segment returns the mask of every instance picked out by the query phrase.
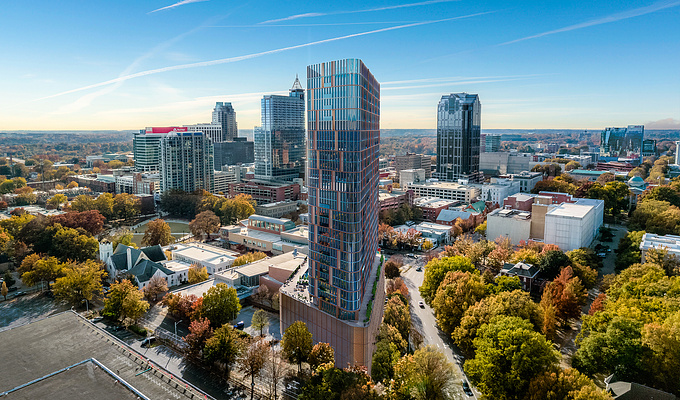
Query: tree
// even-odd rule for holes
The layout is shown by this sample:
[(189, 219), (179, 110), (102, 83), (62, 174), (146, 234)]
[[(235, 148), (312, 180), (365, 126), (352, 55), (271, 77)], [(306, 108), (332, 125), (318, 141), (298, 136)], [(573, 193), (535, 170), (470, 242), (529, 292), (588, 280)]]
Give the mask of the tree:
[(235, 259), (232, 265), (234, 267), (244, 265), (256, 261), (266, 258), (268, 256), (262, 252), (250, 252), (252, 253), (247, 253), (240, 256)]
[(141, 203), (139, 199), (133, 195), (126, 193), (120, 193), (113, 198), (112, 211), (118, 218), (127, 220), (132, 218), (140, 214), (141, 208)]
[(609, 182), (615, 181), (616, 179), (615, 175), (610, 172), (606, 172), (602, 174), (596, 179), (596, 182), (602, 185), (606, 185)]
[(70, 212), (63, 214), (49, 217), (49, 222), (53, 224), (59, 224), (64, 227), (75, 229), (81, 228), (83, 229), (92, 235), (96, 235), (102, 232), (105, 220), (104, 216), (98, 210), (89, 210), (91, 211), (77, 212)]
[(447, 361), (446, 357), (435, 346), (425, 346), (415, 351), (413, 355), (406, 355), (399, 360), (394, 367), (394, 378), (389, 390), (394, 398), (411, 398), (415, 400), (443, 400), (448, 398), (453, 384), (455, 375), (453, 365)]
[(337, 368), (326, 366), (321, 366), (302, 389), (298, 399), (303, 400), (315, 400), (319, 399), (332, 400), (352, 400), (356, 399), (369, 400), (377, 400), (380, 398), (374, 390), (370, 378), (366, 373), (365, 369), (359, 368), (347, 368), (343, 370)]
[(667, 318), (662, 324), (658, 323), (652, 323), (644, 326), (642, 332), (643, 345), (650, 350), (645, 359), (645, 365), (649, 366), (648, 374), (654, 378), (654, 386), (666, 391), (677, 394), (680, 390), (680, 379), (678, 379), (680, 372), (680, 311), (676, 311)]
[(371, 375), (376, 382), (387, 382), (394, 377), (394, 366), (401, 356), (396, 344), (383, 340), (377, 342), (375, 351), (372, 358)]
[(7, 298), (8, 290), (7, 285), (5, 281), (3, 281), (2, 284), (1, 291), (0, 289), (0, 293), (4, 298), (6, 302)]
[(548, 305), (552, 305), (557, 319), (561, 321), (562, 325), (566, 324), (570, 318), (578, 318), (581, 314), (581, 310), (587, 299), (587, 292), (582, 285), (579, 277), (574, 277), (571, 267), (567, 267), (561, 270), (561, 274), (545, 288), (541, 302), (541, 306), (545, 309)]
[(314, 345), (309, 355), (309, 361), (310, 367), (314, 372), (319, 366), (330, 363), (331, 365), (335, 365), (334, 349), (327, 343), (323, 343), (321, 342)]
[(269, 344), (263, 340), (259, 340), (253, 342), (245, 348), (239, 359), (240, 369), (244, 374), (246, 378), (251, 377), (251, 400), (254, 398), (254, 378), (259, 375), (265, 365), (269, 351)]
[(62, 204), (67, 203), (68, 199), (64, 194), (58, 193), (51, 198), (46, 203), (55, 208), (57, 208)]
[(189, 333), (184, 339), (188, 346), (188, 354), (194, 357), (198, 357), (203, 349), (207, 340), (211, 338), (213, 334), (213, 330), (210, 326), (210, 321), (206, 318), (193, 320), (189, 326)]
[(522, 285), (517, 275), (512, 277), (508, 276), (497, 276), (494, 280), (493, 284), (487, 284), (487, 290), (492, 293), (497, 294), (503, 292), (513, 292), (511, 291), (522, 289)]
[(89, 302), (103, 293), (102, 288), (102, 280), (106, 273), (99, 262), (93, 260), (89, 260), (79, 264), (74, 263), (64, 268), (64, 276), (57, 279), (52, 288), (56, 297), (65, 300), (73, 305), (78, 305), (84, 300)]
[(283, 359), (281, 351), (276, 349), (271, 345), (268, 356), (264, 367), (267, 380), (269, 384), (268, 387), (270, 396), (276, 399), (277, 397), (277, 387), (283, 376), (286, 369), (287, 365)]
[(77, 182), (76, 181), (72, 181), (68, 183), (66, 187), (68, 189), (77, 188), (79, 186)]
[(142, 245), (147, 246), (151, 246), (158, 245), (165, 246), (175, 241), (171, 234), (171, 229), (169, 225), (162, 219), (157, 219), (148, 223), (144, 235), (142, 239)]
[(384, 313), (383, 322), (396, 328), (403, 338), (407, 338), (410, 330), (410, 314), (408, 305), (403, 303), (398, 297), (391, 297), (388, 301), (384, 309)]
[(383, 322), (380, 326), (376, 340), (392, 343), (396, 346), (398, 351), (402, 354), (406, 352), (408, 348), (408, 344), (401, 334), (398, 329), (391, 325)]
[(109, 238), (112, 244), (112, 248), (115, 250), (119, 244), (121, 244), (130, 247), (137, 248), (137, 245), (132, 242), (132, 240), (134, 237), (133, 233), (128, 230), (122, 230), (112, 237)]
[(188, 283), (193, 284), (201, 282), (206, 281), (209, 277), (206, 267), (202, 266), (198, 264), (193, 264), (188, 272)]
[(284, 356), (291, 362), (298, 364), (298, 372), (301, 372), (302, 362), (306, 362), (312, 349), (312, 335), (307, 328), (306, 324), (300, 321), (296, 321), (285, 330), (282, 341), (282, 348)]
[(571, 171), (575, 169), (581, 168), (581, 166), (579, 162), (575, 161), (569, 161), (565, 166), (565, 171)]
[(569, 257), (559, 250), (550, 250), (542, 254), (537, 265), (541, 272), (541, 275), (546, 279), (550, 280), (555, 278), (563, 267), (570, 265)]
[(399, 267), (397, 263), (391, 260), (388, 260), (385, 264), (385, 277), (388, 279), (392, 279), (396, 278), (400, 276), (400, 272)]
[(6, 283), (8, 287), (12, 287), (16, 282), (16, 281), (11, 271), (9, 270), (7, 270), (3, 276), (3, 279), (5, 283)]
[(559, 369), (556, 371), (547, 371), (537, 376), (530, 382), (527, 394), (523, 400), (612, 400), (611, 396), (603, 390), (598, 388), (591, 379), (572, 368), (563, 370)]
[(75, 229), (63, 227), (59, 224), (55, 224), (45, 230), (46, 236), (51, 237), (51, 246), (47, 253), (54, 256), (62, 260), (73, 260), (81, 262), (85, 261), (89, 259), (94, 259), (99, 248), (99, 244), (96, 238), (91, 237), (82, 229)]
[(464, 369), (471, 381), (485, 397), (496, 399), (520, 399), (526, 394), (530, 381), (542, 372), (554, 366), (558, 360), (558, 354), (552, 349), (552, 345), (540, 334), (534, 331), (531, 323), (519, 317), (499, 316), (480, 328), (478, 336), (474, 340), (475, 358), (467, 360), (464, 365)]
[(431, 250), (434, 246), (432, 242), (430, 240), (426, 239), (422, 242), (422, 243), (421, 247), (423, 251), (427, 251)]
[(394, 293), (398, 293), (402, 295), (405, 303), (409, 297), (409, 292), (407, 286), (401, 278), (392, 279), (387, 281), (386, 288), (386, 294), (389, 296)]
[(432, 304), (438, 324), (445, 333), (450, 335), (459, 324), (467, 308), (475, 304), (487, 295), (487, 289), (478, 273), (463, 272), (457, 271), (449, 271), (440, 285)]
[(111, 285), (110, 290), (104, 304), (103, 315), (108, 316), (117, 320), (122, 320), (131, 319), (135, 321), (141, 317), (149, 308), (149, 303), (143, 300), (144, 294), (128, 280), (124, 279), (119, 283), (115, 283)]
[(145, 287), (144, 292), (147, 299), (155, 301), (157, 299), (158, 295), (167, 292), (168, 288), (166, 279), (162, 277), (158, 276), (153, 276), (149, 281), (148, 285)]
[(472, 264), (467, 258), (460, 256), (455, 256), (451, 257), (445, 257), (431, 260), (425, 267), (424, 281), (420, 288), (420, 292), (425, 301), (429, 303), (434, 299), (437, 289), (447, 273), (450, 271), (474, 272), (475, 270)]
[(64, 269), (67, 264), (62, 263), (55, 257), (40, 258), (39, 254), (34, 257), (27, 257), (21, 265), (18, 272), (22, 272), (21, 279), (25, 286), (33, 286), (41, 282), (49, 283), (64, 275)]
[(508, 316), (519, 317), (528, 320), (533, 326), (537, 330), (541, 328), (542, 324), (541, 312), (537, 304), (532, 301), (528, 293), (519, 290), (511, 292), (504, 292), (484, 298), (480, 301), (466, 310), (459, 326), (455, 328), (452, 337), (458, 346), (471, 355), (474, 351), (473, 344), (473, 339), (478, 336), (478, 331), (483, 325), (488, 324), (495, 316)]
[(110, 193), (101, 193), (94, 201), (94, 207), (103, 215), (108, 219), (115, 219), (119, 217), (114, 211), (113, 207), (114, 203), (114, 196)]
[(225, 368), (225, 374), (228, 379), (231, 365), (236, 361), (243, 350), (244, 345), (238, 334), (234, 328), (228, 324), (224, 324), (219, 328), (215, 330), (213, 336), (206, 341), (204, 349), (204, 355), (206, 359), (212, 362), (218, 362), (223, 364)]
[(197, 237), (205, 234), (209, 235), (209, 234), (218, 232), (221, 225), (220, 220), (213, 212), (208, 210), (209, 211), (204, 211), (198, 214), (195, 219), (190, 222), (189, 227), (193, 235)]
[(641, 259), (641, 254), (640, 247), (642, 240), (642, 238), (645, 233), (644, 231), (629, 231), (619, 242), (616, 252), (615, 268), (618, 270), (623, 270), (636, 263), (639, 263)]
[(223, 283), (219, 283), (212, 287), (204, 294), (203, 299), (202, 315), (209, 319), (213, 326), (221, 326), (236, 317), (241, 308), (238, 296), (235, 288), (229, 286)]
[(91, 196), (85, 195), (78, 195), (72, 202), (71, 200), (70, 206), (71, 210), (79, 212), (87, 211), (91, 210), (96, 209), (94, 200)]
[(269, 325), (269, 319), (268, 315), (266, 311), (261, 309), (257, 309), (253, 314), (251, 321), (251, 326), (256, 330), (260, 330), (260, 336), (264, 336), (263, 331), (265, 327)]

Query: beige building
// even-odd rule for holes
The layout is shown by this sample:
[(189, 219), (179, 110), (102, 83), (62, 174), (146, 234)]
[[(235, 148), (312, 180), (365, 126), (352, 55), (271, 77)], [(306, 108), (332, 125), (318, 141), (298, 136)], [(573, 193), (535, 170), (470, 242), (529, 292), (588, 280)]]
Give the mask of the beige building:
[(424, 169), (426, 178), (431, 178), (431, 157), (433, 157), (429, 155), (415, 154), (408, 153), (405, 155), (395, 156), (395, 168), (398, 175), (402, 170), (413, 169)]
[(227, 240), (230, 244), (235, 246), (242, 245), (251, 250), (256, 251), (270, 252), (275, 255), (289, 252), (296, 249), (304, 254), (308, 254), (308, 228), (305, 226), (296, 227), (294, 223), (288, 219), (268, 217), (255, 214), (238, 225), (227, 226), (220, 228), (220, 235), (222, 239)]
[(453, 182), (441, 182), (437, 181), (433, 182), (411, 183), (407, 184), (407, 190), (413, 190), (416, 197), (437, 197), (443, 199), (461, 201), (468, 204), (480, 196), (481, 190), (477, 187), (470, 185), (466, 185)]
[(425, 182), (426, 177), (426, 173), (424, 169), (407, 169), (399, 171), (399, 182), (400, 186), (404, 187), (409, 183), (416, 183)]
[(297, 211), (298, 205), (296, 201), (288, 200), (278, 202), (265, 204), (261, 205), (257, 205), (255, 208), (256, 214), (269, 217), (279, 218), (287, 214)]

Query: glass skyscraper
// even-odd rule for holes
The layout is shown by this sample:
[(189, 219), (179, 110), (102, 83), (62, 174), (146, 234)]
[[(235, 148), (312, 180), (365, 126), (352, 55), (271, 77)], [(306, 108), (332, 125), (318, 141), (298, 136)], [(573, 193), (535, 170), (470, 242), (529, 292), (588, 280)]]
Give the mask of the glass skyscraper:
[(367, 283), (376, 258), (379, 204), (378, 200), (380, 119), (380, 85), (361, 60), (347, 59), (312, 65), (307, 67), (308, 149), (308, 199), (310, 219), (309, 232), (309, 271), (310, 293), (321, 310), (343, 320), (357, 321), (364, 294), (371, 295)]
[(636, 158), (642, 161), (642, 146), (644, 138), (644, 125), (630, 125), (625, 128), (608, 127), (601, 132), (600, 153), (600, 157), (623, 158)]
[(305, 144), (305, 125), (304, 116), (305, 110), (304, 91), (297, 76), (288, 96), (272, 95), (265, 95), (261, 101), (261, 127), (255, 127), (254, 134), (255, 176), (257, 179), (291, 181), (304, 175), (306, 145)]
[(216, 105), (212, 113), (212, 125), (220, 125), (222, 128), (222, 137), (220, 141), (232, 141), (238, 136), (238, 132), (235, 111), (230, 102), (216, 102)]
[(438, 106), (437, 121), (437, 161), (435, 177), (444, 181), (456, 181), (463, 178), (471, 183), (481, 182), (483, 175), (479, 169), (481, 121), (481, 104), (477, 94), (457, 93), (442, 96)]
[(198, 189), (202, 189), (212, 193), (214, 189), (214, 148), (211, 138), (201, 132), (189, 132), (183, 127), (184, 131), (174, 130), (164, 135), (160, 142), (160, 159), (161, 191), (172, 189), (179, 189), (189, 193)]

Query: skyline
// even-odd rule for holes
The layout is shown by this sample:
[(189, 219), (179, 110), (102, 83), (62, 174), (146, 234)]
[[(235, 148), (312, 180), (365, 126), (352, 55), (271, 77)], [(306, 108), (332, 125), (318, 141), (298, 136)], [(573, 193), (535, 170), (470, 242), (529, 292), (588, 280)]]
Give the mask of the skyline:
[[(215, 101), (232, 102), (240, 129), (250, 130), (259, 124), (260, 100), (265, 94), (285, 94), (296, 73), (304, 77), (306, 65), (348, 57), (364, 59), (382, 85), (381, 124), (384, 129), (436, 129), (436, 105), (444, 94), (463, 92), (479, 94), (483, 110), (482, 129), (586, 129), (645, 124), (647, 129), (680, 129), (680, 77), (678, 73), (680, 34), (673, 24), (680, 16), (680, 1), (588, 3), (588, 8), (557, 2), (528, 2), (514, 8), (495, 0), (476, 5), (467, 1), (439, 0), (401, 3), (373, 2), (358, 8), (340, 1), (323, 9), (301, 3), (250, 2), (234, 7), (216, 0), (157, 1), (140, 4), (131, 1), (83, 6), (74, 2), (5, 5), (1, 20), (7, 33), (0, 41), (10, 62), (0, 66), (5, 96), (0, 101), (0, 130), (132, 130), (150, 126), (178, 125), (208, 122)], [(25, 21), (32, 21), (31, 30), (25, 30)]]

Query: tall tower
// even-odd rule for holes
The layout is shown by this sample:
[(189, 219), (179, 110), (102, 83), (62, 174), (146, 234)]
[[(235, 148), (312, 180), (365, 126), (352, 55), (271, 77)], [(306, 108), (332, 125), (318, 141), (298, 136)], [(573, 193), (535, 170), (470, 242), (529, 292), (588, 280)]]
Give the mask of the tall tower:
[(189, 193), (198, 189), (202, 189), (210, 192), (214, 192), (214, 147), (211, 139), (205, 133), (173, 130), (165, 135), (160, 142), (160, 159), (161, 191), (172, 189), (179, 189)]
[(356, 320), (376, 254), (379, 205), (378, 200), (380, 120), (380, 86), (363, 62), (357, 59), (348, 59), (308, 66), (308, 177), (310, 225), (309, 229), (310, 255), (310, 292), (318, 301), (320, 309), (343, 320)]
[(479, 169), (480, 140), (481, 124), (481, 104), (477, 94), (456, 93), (442, 96), (438, 106), (437, 123), (437, 163), (435, 177), (444, 181), (456, 181), (460, 179), (465, 179), (472, 183), (480, 182), (483, 176)]
[(254, 131), (255, 177), (259, 179), (291, 181), (296, 178), (303, 177), (304, 173), (306, 147), (305, 140), (305, 123), (304, 116), (305, 110), (304, 91), (297, 76), (288, 96), (266, 95), (261, 101), (261, 127), (256, 127)]
[(235, 111), (230, 102), (217, 102), (212, 114), (212, 125), (222, 125), (222, 141), (232, 141), (238, 136), (238, 132)]

